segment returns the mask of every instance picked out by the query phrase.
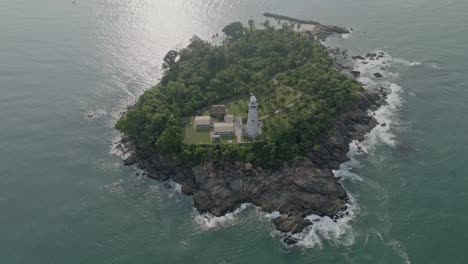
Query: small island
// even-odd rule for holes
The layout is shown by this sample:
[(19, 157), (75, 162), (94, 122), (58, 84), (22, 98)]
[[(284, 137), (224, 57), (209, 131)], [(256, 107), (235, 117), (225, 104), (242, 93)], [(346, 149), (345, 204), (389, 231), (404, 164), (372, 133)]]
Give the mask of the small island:
[[(294, 234), (313, 224), (304, 217), (313, 214), (337, 218), (346, 212), (348, 196), (333, 172), (345, 161), (351, 140), (360, 140), (378, 123), (367, 111), (376, 109), (382, 101), (379, 95), (367, 93), (359, 83), (337, 69), (328, 49), (319, 43), (320, 36), (297, 30), (298, 26), (285, 23), (277, 29), (267, 21), (259, 27), (251, 20), (245, 28), (239, 21), (228, 25), (222, 31), (227, 36), (220, 46), (194, 36), (187, 47), (179, 51), (170, 50), (164, 58), (164, 75), (159, 84), (145, 92), (134, 106), (130, 107), (117, 123), (116, 128), (125, 134), (121, 147), (131, 149), (133, 154), (124, 161), (126, 165), (136, 164), (147, 172), (148, 176), (160, 180), (171, 179), (181, 185), (183, 193), (193, 196), (195, 208), (200, 212), (221, 216), (234, 210), (244, 203), (252, 203), (266, 212), (278, 211), (281, 215), (272, 222), (282, 232)], [(292, 238), (287, 243), (295, 243)]]

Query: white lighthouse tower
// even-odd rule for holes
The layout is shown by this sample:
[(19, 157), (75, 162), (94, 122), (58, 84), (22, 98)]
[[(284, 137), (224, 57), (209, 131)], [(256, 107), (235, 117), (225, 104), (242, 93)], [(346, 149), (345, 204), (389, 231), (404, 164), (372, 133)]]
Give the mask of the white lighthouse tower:
[(255, 96), (250, 97), (248, 117), (246, 131), (246, 135), (250, 137), (257, 137), (260, 133), (260, 129), (258, 117), (258, 107), (257, 100)]

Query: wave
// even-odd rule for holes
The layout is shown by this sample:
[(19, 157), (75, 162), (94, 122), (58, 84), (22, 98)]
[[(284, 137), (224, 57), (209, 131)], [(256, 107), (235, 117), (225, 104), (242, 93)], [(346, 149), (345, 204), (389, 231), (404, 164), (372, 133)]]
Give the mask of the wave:
[[(386, 104), (375, 111), (368, 113), (375, 117), (379, 124), (366, 136), (364, 142), (355, 143), (362, 149), (365, 154), (370, 154), (374, 149), (378, 142), (381, 142), (394, 148), (397, 144), (395, 136), (392, 130), (398, 125), (400, 124), (398, 116), (398, 113), (404, 103), (401, 95), (403, 90), (398, 84), (390, 82), (392, 78), (399, 74), (389, 71), (389, 69), (395, 61), (388, 53), (382, 51), (375, 51), (374, 53), (381, 55), (375, 59), (368, 58), (365, 60), (357, 60), (354, 69), (361, 72), (361, 76), (357, 80), (362, 83), (365, 89), (369, 91), (381, 90), (384, 89), (387, 95)], [(375, 77), (375, 73), (382, 73), (382, 76), (387, 77), (383, 79)], [(402, 61), (401, 59), (396, 61)]]
[(351, 222), (360, 210), (360, 208), (353, 195), (349, 195), (350, 201), (347, 205), (348, 208), (341, 218), (334, 220), (327, 216), (310, 215), (305, 218), (314, 223), (309, 226), (303, 231), (297, 234), (279, 234), (284, 238), (290, 236), (298, 241), (297, 246), (308, 248), (318, 248), (322, 249), (325, 241), (330, 243), (335, 246), (349, 246), (355, 243), (355, 234), (352, 228)]
[(354, 30), (350, 29), (349, 30), (350, 33), (346, 34), (342, 34), (341, 37), (343, 39), (350, 39), (352, 35), (353, 31)]
[(421, 62), (414, 61), (414, 62), (406, 60), (407, 59), (398, 58), (396, 58), (392, 60), (395, 62), (395, 63), (404, 65), (409, 66), (415, 67), (416, 66), (420, 66), (424, 64)]
[(394, 58), (393, 61), (394, 62), (401, 65), (413, 67), (424, 67), (432, 69), (439, 70), (441, 69), (439, 62), (433, 61), (425, 61), (421, 62), (415, 61), (411, 61), (401, 58)]
[(236, 223), (237, 217), (241, 212), (253, 205), (245, 203), (246, 204), (241, 204), (241, 206), (233, 212), (225, 214), (224, 216), (215, 216), (209, 213), (200, 214), (195, 208), (194, 211), (194, 223), (198, 226), (203, 230), (208, 230), (219, 229), (225, 227), (230, 226)]
[[(341, 164), (340, 169), (334, 171), (335, 177), (341, 177), (341, 181), (360, 182), (364, 180), (352, 170), (361, 166), (359, 161), (362, 156), (366, 156), (373, 153), (376, 147), (380, 143), (392, 147), (396, 147), (397, 143), (395, 134), (393, 132), (394, 128), (400, 123), (398, 113), (402, 106), (403, 102), (401, 95), (403, 89), (395, 83), (391, 83), (391, 79), (399, 75), (389, 70), (393, 63), (403, 63), (401, 59), (395, 60), (387, 53), (383, 51), (373, 51), (377, 56), (373, 58), (367, 58), (363, 60), (356, 60), (353, 70), (361, 72), (361, 74), (358, 80), (364, 87), (367, 91), (372, 91), (384, 89), (387, 95), (386, 104), (368, 114), (375, 117), (379, 124), (370, 132), (365, 136), (364, 140), (360, 142), (356, 141), (351, 142), (348, 154), (349, 161)], [(299, 240), (298, 245), (307, 248), (314, 248), (316, 247), (323, 248), (324, 240), (334, 246), (348, 246), (354, 244), (355, 240), (355, 234), (352, 226), (352, 222), (360, 210), (358, 203), (355, 197), (351, 192), (347, 191), (350, 197), (347, 210), (341, 218), (334, 220), (327, 216), (323, 217), (312, 215), (306, 217), (314, 224), (302, 232), (292, 236)], [(408, 61), (407, 66), (415, 66), (419, 63)], [(384, 76), (380, 78), (374, 75), (377, 72)]]

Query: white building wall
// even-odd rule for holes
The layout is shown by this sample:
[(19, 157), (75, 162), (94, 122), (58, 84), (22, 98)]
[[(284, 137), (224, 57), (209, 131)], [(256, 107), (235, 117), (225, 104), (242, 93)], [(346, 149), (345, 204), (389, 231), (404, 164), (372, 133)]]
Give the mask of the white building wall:
[(259, 135), (260, 133), (259, 123), (258, 116), (258, 106), (257, 101), (255, 96), (252, 96), (249, 103), (249, 110), (248, 115), (246, 132), (247, 136), (251, 137), (255, 137)]

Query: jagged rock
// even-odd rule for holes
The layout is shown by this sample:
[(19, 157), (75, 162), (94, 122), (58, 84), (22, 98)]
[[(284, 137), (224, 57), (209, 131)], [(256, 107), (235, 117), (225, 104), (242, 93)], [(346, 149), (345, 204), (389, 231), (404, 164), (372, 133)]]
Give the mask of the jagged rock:
[(279, 217), (274, 219), (273, 222), (275, 226), (279, 231), (286, 232), (290, 232), (293, 234), (301, 232), (304, 228), (312, 224), (311, 222), (300, 215), (296, 215), (292, 216), (283, 215)]
[(359, 55), (357, 56), (352, 56), (351, 58), (355, 60), (365, 60), (365, 58), (363, 56)]
[(116, 149), (122, 152), (124, 151), (124, 148), (122, 144), (118, 144), (116, 147)]
[(377, 54), (375, 53), (367, 53), (366, 56), (366, 58), (370, 58), (370, 59), (378, 57), (377, 56)]
[(127, 158), (125, 159), (123, 163), (124, 163), (125, 166), (129, 166), (135, 164), (137, 162), (137, 158), (136, 155), (133, 154), (131, 155)]
[(131, 140), (132, 139), (128, 136), (124, 136), (123, 138), (122, 136), (121, 142), (122, 144), (126, 144), (130, 142)]
[(378, 78), (382, 78), (383, 76), (381, 73), (377, 72), (378, 73), (374, 73), (373, 75)]
[(360, 77), (361, 73), (360, 71), (354, 70), (350, 72), (355, 78), (356, 78)]
[(283, 240), (283, 241), (286, 245), (290, 245), (291, 246), (297, 244), (299, 242), (298, 238), (294, 237), (289, 235), (290, 236), (285, 237)]
[[(201, 165), (193, 167), (183, 167), (171, 158), (161, 153), (147, 153), (140, 149), (130, 139), (128, 144), (135, 150), (136, 155), (131, 156), (125, 160), (123, 164), (130, 165), (138, 162), (139, 167), (148, 172), (148, 177), (160, 180), (166, 180), (170, 179), (182, 186), (182, 193), (192, 196), (195, 208), (202, 213), (208, 212), (216, 216), (221, 216), (234, 210), (244, 203), (251, 203), (259, 207), (266, 212), (279, 211), (282, 216), (274, 220), (274, 224), (278, 230), (288, 233), (296, 233), (301, 231), (312, 223), (303, 218), (308, 215), (315, 214), (323, 216), (336, 217), (347, 208), (348, 197), (338, 178), (334, 177), (333, 171), (339, 168), (340, 164), (348, 160), (349, 144), (354, 140), (363, 140), (365, 135), (378, 124), (374, 117), (368, 115), (368, 110), (375, 110), (383, 101), (381, 97), (382, 92), (370, 93), (362, 92), (356, 102), (335, 119), (333, 134), (324, 136), (319, 139), (318, 147), (307, 150), (305, 154), (307, 159), (289, 164), (285, 163), (274, 169), (254, 169), (252, 164), (208, 161)], [(295, 239), (291, 237), (289, 242), (293, 244)]]

